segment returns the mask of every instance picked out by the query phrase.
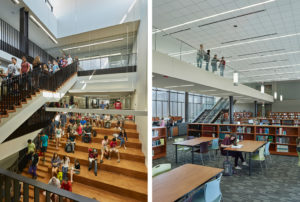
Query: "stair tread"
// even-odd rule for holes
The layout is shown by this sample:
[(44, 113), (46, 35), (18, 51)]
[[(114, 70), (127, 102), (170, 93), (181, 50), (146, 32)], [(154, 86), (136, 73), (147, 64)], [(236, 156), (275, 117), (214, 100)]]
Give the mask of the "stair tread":
[[(121, 159), (120, 163), (117, 163), (116, 158), (115, 159), (113, 155), (112, 157), (112, 160), (108, 160), (104, 161), (104, 164), (106, 164), (120, 168), (127, 168), (127, 169), (145, 173), (147, 173), (147, 169), (144, 163), (133, 161), (128, 160), (124, 159)], [(75, 151), (75, 153), (66, 153), (62, 147), (59, 147), (58, 150), (52, 149), (54, 150), (48, 149), (50, 150), (54, 152), (54, 151), (58, 153), (60, 156), (65, 155), (69, 156), (70, 157), (88, 161), (88, 154), (87, 152)], [(46, 153), (46, 157), (47, 155), (49, 159), (52, 157), (52, 154)]]

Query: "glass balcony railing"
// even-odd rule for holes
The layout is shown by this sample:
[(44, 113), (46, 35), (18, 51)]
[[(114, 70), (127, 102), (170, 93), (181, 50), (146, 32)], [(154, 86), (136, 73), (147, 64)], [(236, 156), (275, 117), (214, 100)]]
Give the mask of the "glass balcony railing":
[[(193, 65), (198, 68), (197, 65), (197, 52), (200, 46), (200, 44), (191, 45), (177, 38), (173, 35), (165, 32), (154, 27), (152, 32), (153, 40), (153, 50), (166, 54), (179, 60)], [(230, 56), (226, 58), (226, 56), (212, 50), (211, 49), (210, 57), (210, 61), (208, 67), (208, 71), (214, 74), (221, 76), (221, 74), (219, 66), (219, 62), (217, 62), (216, 71), (213, 72), (211, 62), (215, 54), (217, 54), (217, 59), (221, 60), (221, 57), (224, 56), (225, 61), (230, 60)], [(230, 65), (226, 62), (223, 76), (227, 78), (233, 80), (233, 73), (238, 72), (241, 76), (241, 73), (236, 69)], [(202, 64), (202, 69), (206, 70), (206, 63), (203, 59)], [(210, 47), (205, 46), (205, 42), (203, 42), (205, 53)]]

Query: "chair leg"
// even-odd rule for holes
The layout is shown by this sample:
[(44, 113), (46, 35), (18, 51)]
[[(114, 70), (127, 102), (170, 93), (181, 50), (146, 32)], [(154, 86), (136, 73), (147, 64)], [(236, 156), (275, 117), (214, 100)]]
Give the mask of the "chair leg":
[(267, 163), (266, 158), (264, 162), (265, 162), (265, 167), (267, 170)]
[(260, 162), (259, 160), (260, 164), (262, 171), (263, 171), (261, 160)]
[(203, 156), (201, 152), (200, 154), (202, 162), (203, 166), (204, 165)]

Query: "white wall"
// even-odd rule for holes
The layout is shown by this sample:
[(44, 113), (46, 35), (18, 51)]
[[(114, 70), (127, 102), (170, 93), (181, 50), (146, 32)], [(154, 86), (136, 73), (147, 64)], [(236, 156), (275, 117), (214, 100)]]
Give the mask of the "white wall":
[(125, 14), (127, 13), (128, 9), (134, 0), (100, 0), (66, 0), (62, 1), (54, 1), (54, 13), (58, 21), (58, 38), (81, 33), (119, 24)]
[(238, 103), (234, 104), (234, 112), (252, 112), (254, 115), (254, 103)]
[[(137, 110), (148, 110), (148, 105), (147, 101), (148, 97), (147, 95), (148, 91), (147, 84), (147, 77), (148, 75), (147, 70), (148, 38), (148, 28), (147, 5), (147, 0), (139, 0), (140, 24), (137, 35), (137, 73), (136, 88), (136, 92), (133, 98), (133, 108)], [(142, 144), (142, 150), (145, 156), (145, 160), (146, 166), (149, 157), (148, 154), (148, 118), (146, 117), (137, 116), (136, 119), (137, 128), (139, 132), (139, 137)]]
[(57, 37), (57, 22), (56, 18), (52, 12), (51, 12), (50, 8), (46, 5), (45, 1), (41, 0), (23, 0), (23, 1), (26, 5), (38, 18), (48, 29), (53, 35)]
[(278, 101), (272, 104), (272, 112), (299, 112), (300, 110), (300, 100), (283, 100), (282, 102)]

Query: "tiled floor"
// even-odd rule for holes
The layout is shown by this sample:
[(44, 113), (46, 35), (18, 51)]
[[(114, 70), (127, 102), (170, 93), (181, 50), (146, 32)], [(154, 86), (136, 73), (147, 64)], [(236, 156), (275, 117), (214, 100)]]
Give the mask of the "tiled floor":
[[(245, 167), (232, 176), (222, 176), (221, 189), (224, 202), (254, 202), (258, 201), (271, 202), (281, 201), (290, 202), (300, 202), (300, 167), (297, 167), (298, 157), (272, 155), (272, 161), (267, 164), (268, 168), (263, 168), (263, 172), (258, 162), (253, 162), (253, 171), (251, 176), (248, 175), (248, 167)], [(178, 164), (175, 163), (175, 148), (172, 144), (174, 140), (168, 140), (167, 145), (167, 157), (159, 159), (153, 161), (153, 166), (162, 163), (171, 163), (173, 168), (175, 168), (186, 163), (191, 163), (191, 153), (179, 153)], [(206, 166), (217, 167), (222, 167), (223, 157), (210, 160), (206, 155), (204, 162)], [(201, 165), (200, 155), (196, 153), (195, 156), (195, 163)]]

